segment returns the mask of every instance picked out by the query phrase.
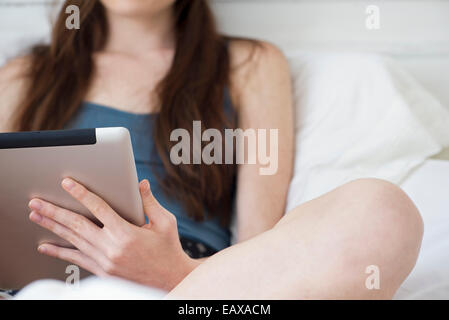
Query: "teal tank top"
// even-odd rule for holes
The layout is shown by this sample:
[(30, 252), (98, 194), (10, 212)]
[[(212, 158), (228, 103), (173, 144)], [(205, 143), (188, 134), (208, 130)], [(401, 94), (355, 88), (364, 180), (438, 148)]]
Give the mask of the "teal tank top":
[[(152, 192), (161, 205), (176, 216), (178, 225), (179, 236), (189, 239), (200, 242), (218, 251), (230, 246), (230, 232), (229, 228), (223, 227), (220, 223), (218, 218), (210, 218), (200, 222), (195, 221), (187, 215), (187, 213), (182, 204), (177, 201), (163, 192), (155, 176), (155, 171), (159, 173), (165, 172), (162, 162), (155, 148), (154, 141), (152, 138), (154, 123), (158, 113), (140, 114), (130, 113), (106, 106), (88, 102), (83, 102), (77, 112), (64, 128), (69, 129), (99, 128), (106, 127), (124, 127), (128, 129), (130, 133), (139, 181), (146, 179), (150, 181)], [(226, 92), (224, 105), (228, 115), (230, 111), (234, 116), (234, 110), (228, 92)]]

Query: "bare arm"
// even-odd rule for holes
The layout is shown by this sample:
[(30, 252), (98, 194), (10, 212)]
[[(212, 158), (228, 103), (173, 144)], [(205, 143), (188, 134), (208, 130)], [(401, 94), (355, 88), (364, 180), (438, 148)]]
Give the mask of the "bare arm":
[(259, 169), (268, 165), (262, 165), (258, 158), (256, 165), (246, 164), (240, 165), (238, 171), (237, 194), (236, 204), (237, 214), (238, 241), (244, 241), (272, 228), (280, 219), (284, 213), (288, 188), (291, 177), (293, 164), (293, 120), (291, 80), (287, 61), (279, 49), (269, 44), (263, 43), (247, 56), (252, 44), (245, 41), (235, 41), (231, 46), (231, 52), (233, 64), (237, 65), (232, 80), (232, 87), (233, 99), (237, 106), (239, 118), (239, 129), (267, 129), (267, 142), (276, 143), (270, 139), (270, 129), (278, 129), (277, 160), (274, 154), (270, 154), (270, 149), (267, 145), (267, 155), (271, 156), (271, 161), (277, 161), (277, 171), (272, 175), (262, 175)]
[(26, 82), (25, 69), (27, 65), (27, 58), (19, 58), (12, 61), (0, 68), (0, 132), (8, 132), (13, 130), (12, 123), (12, 117), (24, 93)]

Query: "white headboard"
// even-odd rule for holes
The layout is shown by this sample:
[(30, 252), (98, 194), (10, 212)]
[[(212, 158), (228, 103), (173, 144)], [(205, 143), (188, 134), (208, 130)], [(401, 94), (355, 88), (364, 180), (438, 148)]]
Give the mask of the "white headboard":
[[(267, 39), (277, 44), (287, 51), (298, 49), (335, 48), (364, 50), (402, 54), (449, 53), (449, 1), (444, 0), (295, 0), (213, 0), (213, 5), (222, 29), (227, 33)], [(376, 6), (379, 11), (379, 29), (367, 29), (366, 20), (373, 16), (368, 6)]]

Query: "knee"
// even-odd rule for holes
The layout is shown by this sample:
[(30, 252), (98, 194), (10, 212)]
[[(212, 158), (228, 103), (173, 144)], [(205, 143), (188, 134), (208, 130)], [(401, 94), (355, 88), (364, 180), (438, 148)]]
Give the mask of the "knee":
[(384, 180), (376, 179), (359, 179), (348, 183), (341, 187), (342, 199), (345, 203), (356, 208), (352, 211), (352, 215), (359, 215), (365, 220), (371, 224), (373, 228), (378, 228), (377, 231), (383, 231), (391, 235), (402, 236), (410, 240), (421, 241), (424, 227), (422, 218), (418, 210), (412, 201), (402, 189), (395, 185)]
[(386, 181), (375, 179), (359, 179), (340, 187), (337, 191), (344, 206), (349, 206), (353, 210), (346, 210), (349, 219), (353, 220), (355, 228), (359, 228), (356, 232), (359, 239), (365, 242), (366, 261), (370, 260), (381, 268), (384, 280), (383, 284), (388, 283), (388, 287), (383, 292), (385, 297), (391, 297), (412, 270), (416, 262), (420, 248), (424, 227), (420, 213), (412, 201), (399, 187)]

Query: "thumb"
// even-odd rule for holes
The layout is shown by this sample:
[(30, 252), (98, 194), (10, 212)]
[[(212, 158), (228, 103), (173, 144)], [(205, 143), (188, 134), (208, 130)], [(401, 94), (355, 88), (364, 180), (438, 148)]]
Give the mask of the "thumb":
[(142, 200), (144, 212), (148, 219), (150, 223), (148, 224), (156, 223), (164, 214), (165, 209), (162, 207), (152, 193), (149, 182), (146, 178), (139, 183), (139, 188)]

